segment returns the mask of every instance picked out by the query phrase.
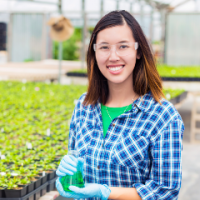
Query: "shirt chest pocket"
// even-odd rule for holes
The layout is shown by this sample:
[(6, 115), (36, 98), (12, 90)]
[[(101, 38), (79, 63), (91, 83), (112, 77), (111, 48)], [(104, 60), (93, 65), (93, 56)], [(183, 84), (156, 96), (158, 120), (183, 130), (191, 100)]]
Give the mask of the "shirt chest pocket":
[(128, 137), (124, 139), (122, 138), (121, 137), (115, 145), (111, 156), (111, 163), (117, 165), (121, 165), (130, 168), (140, 168), (144, 169), (148, 161), (148, 147), (149, 142), (143, 137)]
[(75, 148), (79, 151), (79, 155), (80, 157), (84, 157), (87, 153), (88, 149), (88, 145), (90, 144), (92, 138), (91, 136), (91, 132), (93, 125), (92, 127), (92, 123), (84, 122), (86, 123), (81, 124), (80, 128), (77, 130), (76, 137), (76, 144)]
[(89, 146), (96, 146), (97, 142), (95, 144), (95, 140), (96, 142), (100, 138), (100, 134), (98, 129), (96, 128), (100, 128), (95, 126), (94, 126), (92, 122), (93, 121), (82, 120), (78, 129), (77, 128), (76, 139), (76, 148), (79, 152), (81, 157), (83, 157), (89, 153), (90, 155), (91, 151), (91, 147), (90, 149)]

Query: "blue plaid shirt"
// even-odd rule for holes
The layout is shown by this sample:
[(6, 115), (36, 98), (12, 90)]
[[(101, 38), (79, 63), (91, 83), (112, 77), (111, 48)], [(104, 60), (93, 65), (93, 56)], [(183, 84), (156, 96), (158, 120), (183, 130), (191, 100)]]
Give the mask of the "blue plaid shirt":
[[(171, 103), (164, 99), (161, 100), (162, 105), (156, 102), (150, 91), (133, 102), (131, 110), (113, 119), (109, 127), (105, 139), (103, 136), (103, 131), (101, 109), (100, 101), (97, 102), (93, 108), (92, 105), (84, 106), (82, 103), (85, 97), (86, 92), (80, 97), (75, 107), (70, 124), (69, 139), (69, 150), (77, 149), (85, 161), (85, 166), (84, 170), (86, 183), (91, 183), (106, 184), (111, 187), (124, 187), (128, 188), (135, 187), (138, 193), (143, 200), (164, 200), (177, 199), (181, 185), (182, 175), (181, 157), (182, 149), (182, 141), (184, 129), (184, 125), (181, 117), (177, 111)], [(87, 200), (96, 200), (99, 198), (90, 198)]]

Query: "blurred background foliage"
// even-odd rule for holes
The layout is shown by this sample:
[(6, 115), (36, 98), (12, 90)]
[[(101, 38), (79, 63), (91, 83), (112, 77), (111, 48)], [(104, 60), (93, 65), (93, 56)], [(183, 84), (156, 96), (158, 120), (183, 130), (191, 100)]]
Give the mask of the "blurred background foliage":
[[(76, 28), (74, 29), (74, 33), (71, 37), (71, 38), (66, 41), (63, 42), (63, 60), (79, 60), (80, 54), (80, 47), (81, 39), (82, 29), (80, 28)], [(59, 42), (54, 41), (53, 46), (53, 59), (58, 59), (59, 55)]]

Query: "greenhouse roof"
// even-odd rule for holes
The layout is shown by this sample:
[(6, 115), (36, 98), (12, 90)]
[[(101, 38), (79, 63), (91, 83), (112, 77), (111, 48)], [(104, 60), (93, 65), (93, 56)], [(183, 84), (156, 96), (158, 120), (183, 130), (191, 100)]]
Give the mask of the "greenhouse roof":
[[(158, 9), (163, 8), (169, 8), (176, 12), (195, 12), (200, 11), (200, 0), (142, 0), (104, 0), (104, 11), (107, 12), (105, 11), (115, 10), (117, 2), (119, 2), (119, 9), (122, 9), (129, 10), (130, 6), (130, 3), (132, 3), (134, 8), (134, 11), (139, 11), (141, 2), (146, 2), (147, 8), (150, 4)], [(57, 9), (56, 2), (57, 4), (58, 0), (0, 0), (1, 2), (0, 12), (4, 11), (56, 11)], [(81, 11), (82, 0), (75, 0), (71, 1), (67, 0), (63, 0), (63, 10), (70, 11)], [(88, 12), (101, 10), (100, 9), (101, 0), (85, 0), (85, 8)], [(145, 9), (148, 10), (148, 8)]]

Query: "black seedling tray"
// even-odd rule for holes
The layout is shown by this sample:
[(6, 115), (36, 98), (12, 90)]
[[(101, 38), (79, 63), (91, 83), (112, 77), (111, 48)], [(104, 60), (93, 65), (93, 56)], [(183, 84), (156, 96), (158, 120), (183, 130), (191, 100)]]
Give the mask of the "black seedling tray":
[(187, 93), (189, 92), (186, 91), (184, 92), (178, 96), (170, 100), (170, 102), (174, 105), (178, 104), (179, 103), (187, 97)]
[(82, 77), (87, 77), (87, 74), (85, 73), (69, 72), (67, 72), (66, 75), (69, 76)]
[(198, 77), (161, 77), (163, 81), (184, 81), (189, 82), (196, 81), (200, 81), (200, 78)]
[(48, 181), (36, 189), (24, 196), (20, 198), (0, 198), (0, 200), (37, 200), (47, 192), (50, 192), (48, 191), (54, 190), (55, 186), (55, 182), (58, 177), (55, 177), (55, 178), (49, 181)]
[[(162, 77), (160, 78), (164, 81), (184, 81), (189, 82), (196, 81), (200, 81), (200, 77)], [(67, 76), (82, 77), (87, 77), (87, 73), (79, 72), (67, 72), (66, 74)]]

